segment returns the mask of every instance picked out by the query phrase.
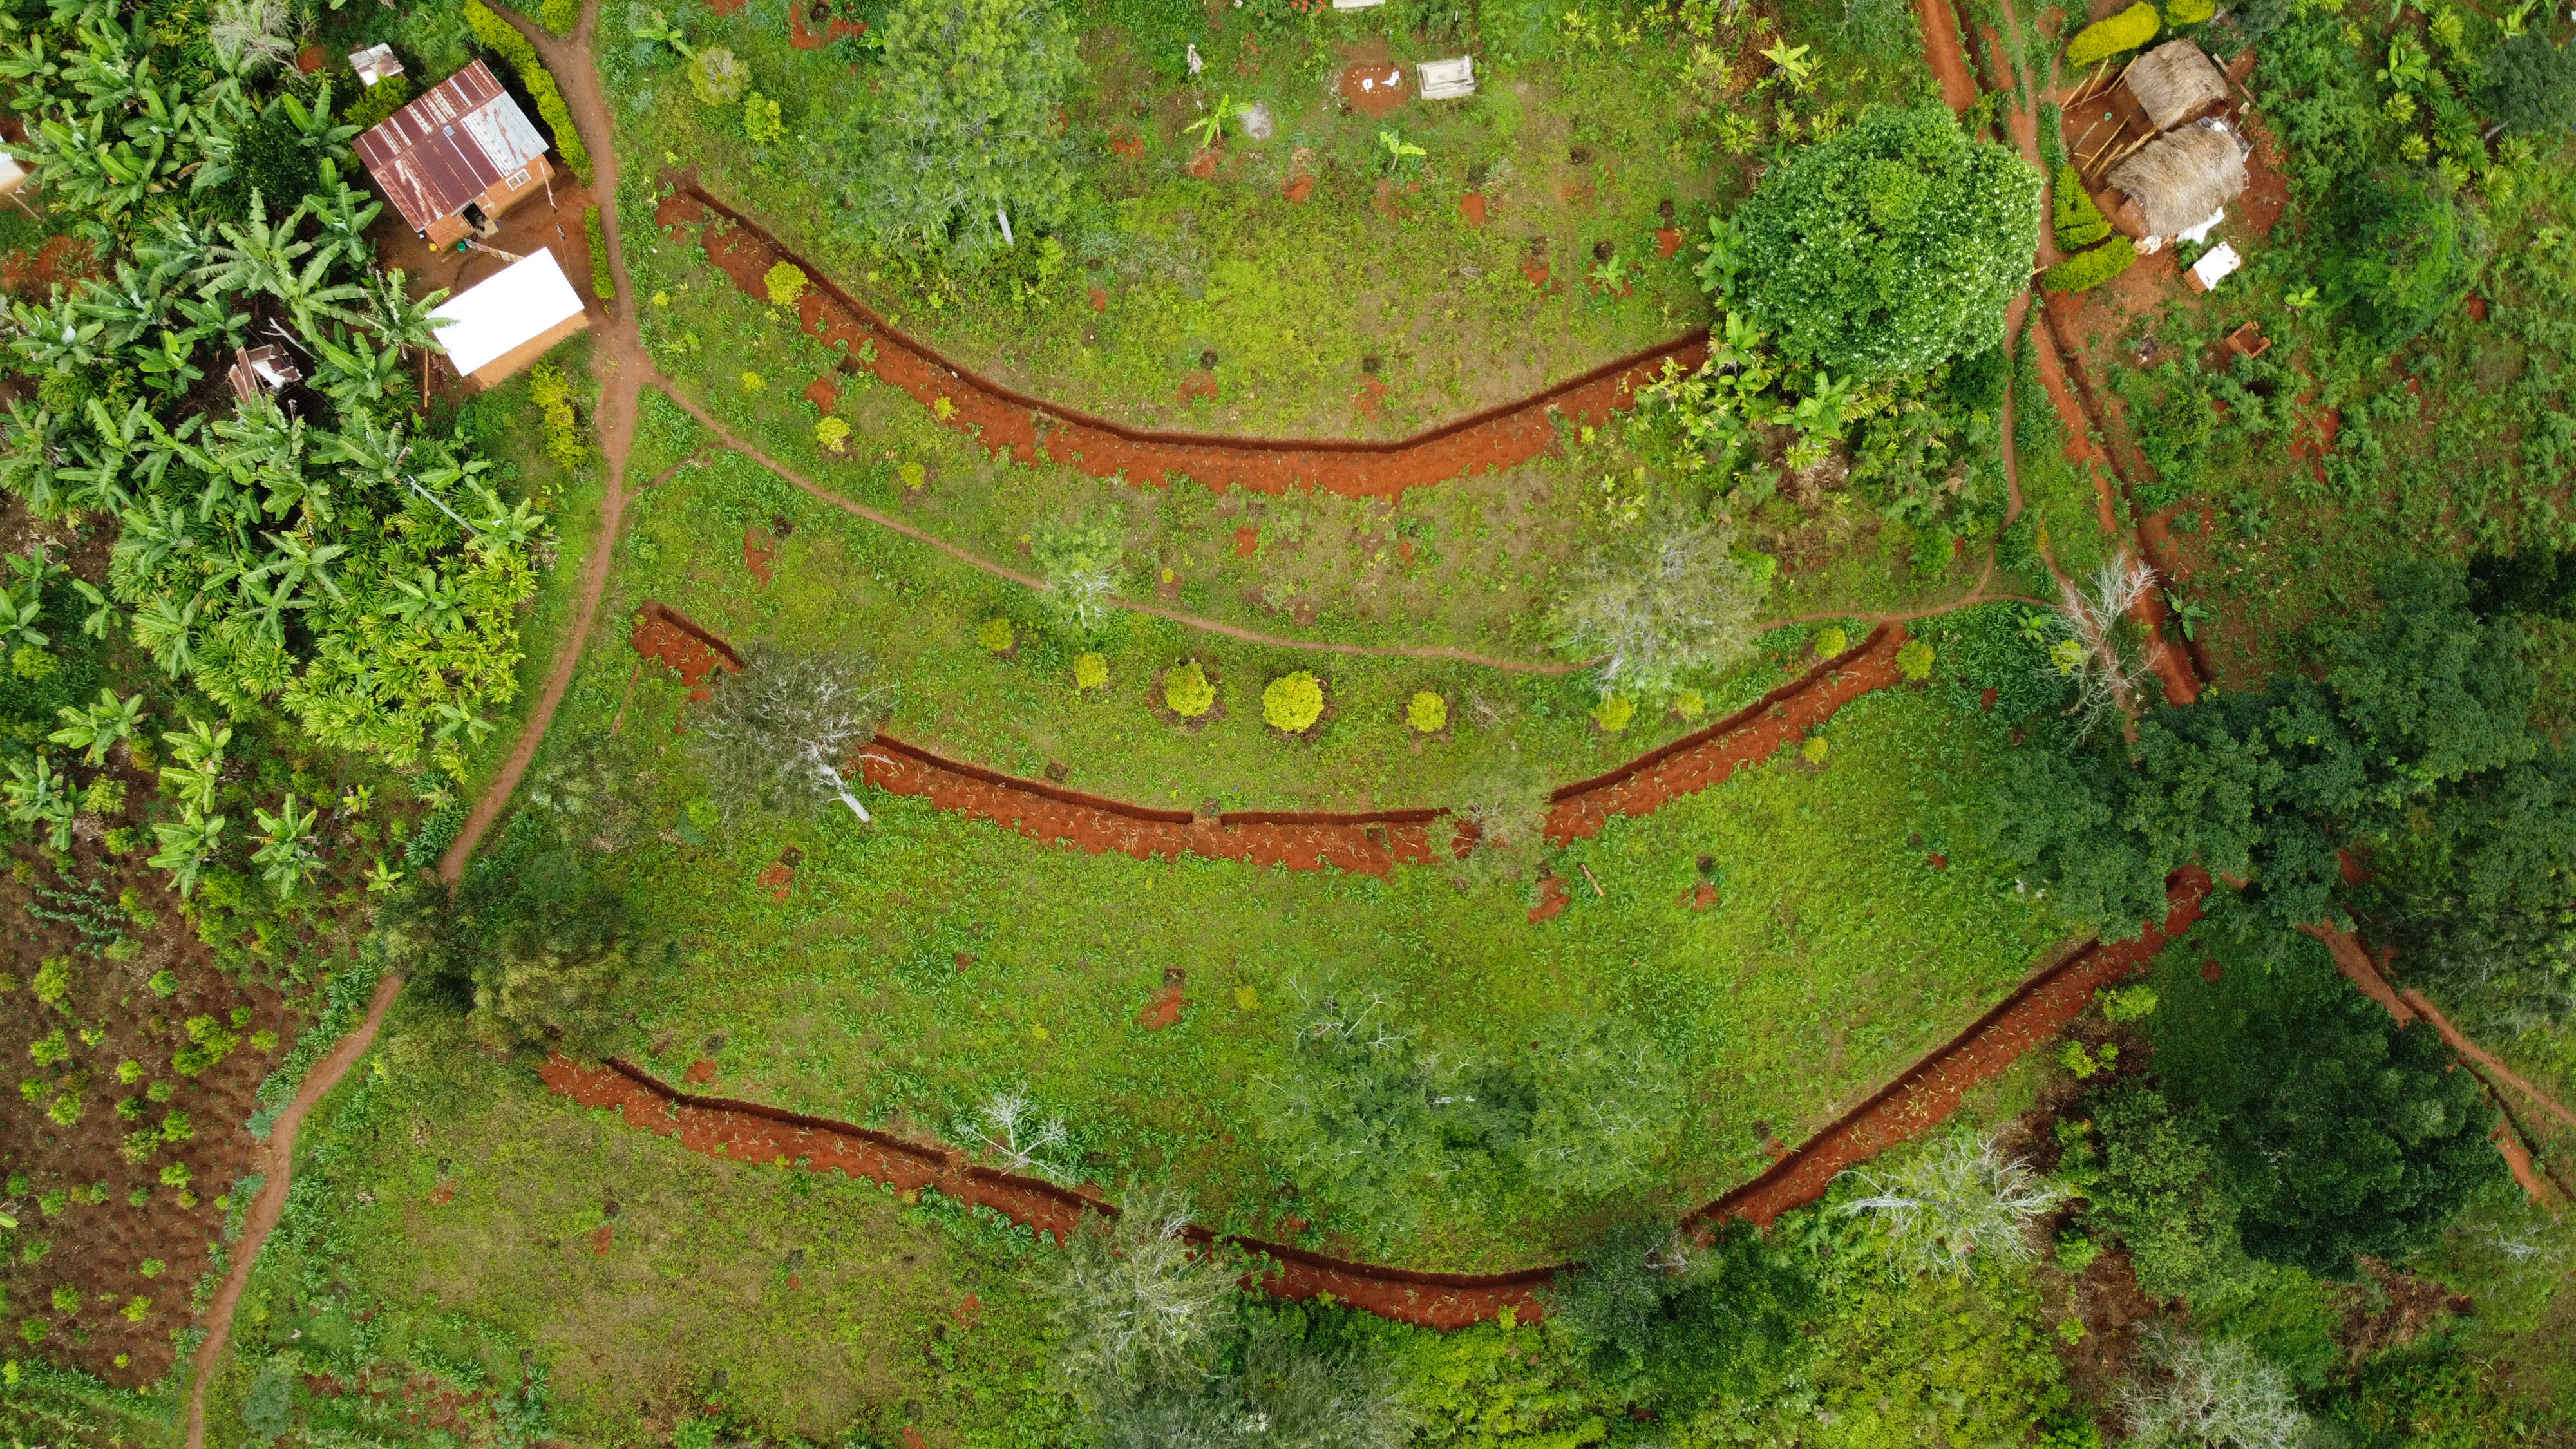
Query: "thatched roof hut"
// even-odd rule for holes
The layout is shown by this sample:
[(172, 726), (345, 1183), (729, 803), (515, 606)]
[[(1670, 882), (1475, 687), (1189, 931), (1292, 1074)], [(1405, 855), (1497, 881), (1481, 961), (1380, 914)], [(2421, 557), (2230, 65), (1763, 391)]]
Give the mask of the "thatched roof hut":
[(2247, 185), (2245, 151), (2235, 133), (2221, 122), (2205, 119), (2161, 135), (2111, 169), (2108, 182), (2127, 199), (2113, 214), (2114, 223), (2131, 236), (2170, 238), (2210, 218), (2241, 193)]
[(2227, 97), (2226, 81), (2217, 67), (2194, 42), (2178, 38), (2145, 53), (2128, 67), (2121, 80), (2153, 129), (2161, 133), (2198, 116)]

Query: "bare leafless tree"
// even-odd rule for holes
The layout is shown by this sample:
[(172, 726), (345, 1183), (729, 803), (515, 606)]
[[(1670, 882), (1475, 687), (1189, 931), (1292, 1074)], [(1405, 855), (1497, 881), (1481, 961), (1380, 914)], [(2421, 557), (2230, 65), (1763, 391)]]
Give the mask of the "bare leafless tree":
[(873, 738), (894, 704), (895, 686), (875, 680), (870, 662), (857, 653), (796, 652), (756, 646), (747, 656), (745, 669), (718, 682), (712, 697), (691, 722), (689, 743), (713, 796), (727, 808), (748, 807), (786, 811), (808, 809), (837, 798), (864, 822), (872, 818), (850, 790), (841, 770)]
[(1574, 567), (1550, 620), (1558, 649), (1596, 661), (1600, 693), (1650, 697), (1670, 690), (1685, 670), (1722, 668), (1749, 653), (1755, 636), (1756, 612), (1768, 588), (1768, 572), (1738, 553), (1732, 530), (1705, 521), (1648, 521), (1615, 538)]
[(1873, 1194), (1842, 1205), (1845, 1213), (1872, 1212), (1881, 1215), (1888, 1228), (1890, 1253), (1909, 1268), (1964, 1278), (1979, 1261), (2024, 1262), (2034, 1257), (2033, 1224), (2066, 1200), (2066, 1190), (2003, 1151), (1994, 1135), (1952, 1135), (1886, 1179), (1864, 1169), (1853, 1173)]
[(2285, 1449), (2301, 1440), (2307, 1425), (2285, 1373), (2240, 1343), (2202, 1340), (2162, 1330), (2151, 1330), (2142, 1338), (2140, 1374), (2123, 1388), (2120, 1397), (2130, 1444), (2142, 1449)]
[(1196, 1385), (1214, 1370), (1218, 1353), (1233, 1325), (1234, 1280), (1215, 1269), (1185, 1236), (1190, 1208), (1186, 1196), (1162, 1187), (1133, 1194), (1115, 1223), (1092, 1217), (1068, 1244), (1052, 1286), (1063, 1346), (1056, 1362), (1079, 1400), (1094, 1409), (1163, 1387)]
[(208, 23), (208, 41), (222, 64), (233, 73), (246, 76), (259, 69), (283, 64), (296, 53), (291, 35), (295, 23), (287, 0), (215, 0)]
[(2077, 698), (2068, 710), (2080, 739), (2108, 719), (2132, 716), (2150, 672), (2149, 642), (2128, 614), (2155, 585), (2156, 573), (2143, 563), (2116, 558), (2105, 563), (2086, 589), (2067, 579), (2059, 582), (2060, 602), (2046, 622), (2056, 633), (2045, 667), (2053, 677), (2073, 682)]
[(1068, 1134), (1060, 1116), (1038, 1121), (1030, 1100), (1022, 1091), (996, 1091), (979, 1109), (975, 1118), (961, 1124), (962, 1134), (974, 1137), (1004, 1159), (1006, 1171), (1021, 1172), (1033, 1169), (1052, 1179), (1060, 1173), (1039, 1155), (1066, 1143)]

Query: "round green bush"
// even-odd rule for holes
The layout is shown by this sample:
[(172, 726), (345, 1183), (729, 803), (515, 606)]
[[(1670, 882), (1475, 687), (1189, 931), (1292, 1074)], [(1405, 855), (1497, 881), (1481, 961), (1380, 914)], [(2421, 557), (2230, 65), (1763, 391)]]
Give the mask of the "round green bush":
[(1895, 661), (1900, 674), (1910, 682), (1920, 683), (1929, 677), (1935, 658), (1935, 649), (1927, 640), (1912, 639), (1899, 648)]
[(1105, 687), (1110, 681), (1110, 673), (1105, 657), (1097, 652), (1081, 654), (1076, 660), (1074, 667), (1074, 678), (1077, 689), (1084, 691)]
[(2011, 149), (1967, 137), (1947, 110), (1933, 106), (1909, 110), (1875, 110), (1775, 169), (1737, 214), (1742, 237), (1736, 287), (1753, 322), (1773, 336), (1799, 372), (1811, 367), (1861, 381), (1925, 373), (1950, 358), (1995, 347), (2009, 302), (2026, 284), (2041, 217), (2041, 177)]
[(1193, 660), (1166, 672), (1164, 688), (1164, 703), (1173, 713), (1184, 719), (1196, 719), (1206, 714), (1214, 705), (1217, 691), (1199, 663)]
[(2138, 259), (2135, 245), (2128, 237), (2115, 235), (2103, 245), (2065, 259), (2048, 269), (2041, 278), (2042, 285), (2050, 291), (2081, 292), (2102, 284), (2125, 272)]
[(2068, 69), (2089, 67), (2120, 53), (2138, 48), (2153, 39), (2160, 27), (2159, 15), (2153, 5), (2141, 0), (2124, 10), (2085, 27), (2067, 47), (2064, 57)]
[(1436, 733), (1447, 726), (1448, 720), (1448, 708), (1444, 698), (1437, 693), (1422, 691), (1413, 695), (1407, 705), (1406, 716), (1409, 726), (1417, 732), (1427, 734)]
[(1849, 646), (1848, 633), (1839, 625), (1829, 625), (1818, 632), (1814, 639), (1814, 646), (1817, 656), (1821, 659), (1831, 658), (1844, 652)]
[(1267, 724), (1286, 733), (1298, 733), (1312, 727), (1321, 716), (1324, 700), (1322, 682), (1309, 671), (1297, 671), (1273, 680), (1263, 692), (1263, 717)]
[(1636, 708), (1635, 701), (1627, 696), (1613, 694), (1601, 699), (1591, 714), (1597, 725), (1606, 733), (1616, 734), (1624, 731), (1633, 720)]
[(977, 629), (976, 638), (981, 647), (993, 654), (1004, 654), (1013, 649), (1016, 641), (1013, 627), (1007, 619), (996, 617), (986, 621)]

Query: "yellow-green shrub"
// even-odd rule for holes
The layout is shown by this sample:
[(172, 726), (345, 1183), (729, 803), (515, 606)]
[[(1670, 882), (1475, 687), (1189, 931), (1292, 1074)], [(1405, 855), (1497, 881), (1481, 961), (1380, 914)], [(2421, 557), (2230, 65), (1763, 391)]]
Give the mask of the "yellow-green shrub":
[(1012, 625), (1008, 619), (997, 617), (986, 621), (977, 629), (976, 638), (979, 645), (987, 651), (997, 655), (1009, 652), (1015, 646), (1015, 633)]
[(1425, 734), (1435, 733), (1446, 727), (1448, 720), (1448, 708), (1443, 697), (1433, 692), (1421, 691), (1412, 696), (1407, 706), (1406, 717), (1409, 726), (1416, 731)]
[(1820, 659), (1833, 657), (1842, 653), (1850, 646), (1847, 632), (1838, 625), (1829, 625), (1817, 633), (1814, 640), (1815, 652)]
[(2168, 23), (2176, 26), (2202, 23), (2213, 19), (2216, 12), (2215, 0), (2169, 0), (2165, 10), (2165, 17)]
[(815, 434), (818, 444), (831, 454), (840, 455), (845, 452), (847, 439), (851, 430), (848, 422), (836, 416), (825, 416), (815, 424)]
[(1104, 656), (1096, 652), (1081, 654), (1074, 663), (1074, 679), (1077, 690), (1086, 691), (1107, 686), (1110, 681), (1110, 672)]
[(1324, 699), (1321, 681), (1309, 671), (1297, 671), (1271, 681), (1263, 692), (1263, 715), (1266, 723), (1286, 733), (1298, 733), (1312, 727), (1321, 715)]
[(1214, 705), (1217, 691), (1199, 663), (1193, 660), (1167, 671), (1164, 685), (1164, 700), (1167, 708), (1183, 719), (1195, 719), (1206, 714)]
[(1918, 638), (1910, 640), (1896, 651), (1895, 663), (1900, 673), (1907, 681), (1919, 683), (1928, 678), (1935, 660), (1935, 650), (1929, 642)]
[(1604, 732), (1614, 734), (1624, 731), (1633, 720), (1636, 706), (1634, 700), (1626, 696), (1613, 694), (1602, 698), (1591, 713), (1591, 717)]
[(609, 256), (600, 209), (594, 206), (586, 208), (585, 227), (588, 242), (595, 296), (605, 303), (614, 301), (616, 294), (614, 275)]
[(2134, 264), (2138, 255), (2134, 243), (2125, 236), (2115, 235), (2104, 245), (2068, 258), (2049, 268), (2041, 277), (2042, 285), (2050, 291), (2077, 292), (2087, 290), (2115, 278)]
[(1821, 766), (1829, 755), (1829, 746), (1825, 736), (1817, 735), (1808, 738), (1800, 746), (1800, 755), (1809, 766)]
[(2064, 58), (2068, 68), (2089, 67), (2118, 54), (2138, 48), (2154, 38), (2160, 26), (2159, 16), (2153, 5), (2141, 0), (2126, 9), (2084, 28), (2067, 47)]
[(2053, 188), (2053, 223), (2056, 240), (2061, 249), (2073, 252), (2100, 242), (2110, 234), (2110, 225), (2091, 198), (2074, 166), (2064, 165), (2058, 168)]
[(560, 370), (546, 363), (539, 363), (530, 370), (529, 390), (541, 413), (545, 453), (566, 468), (578, 467), (587, 455), (587, 444), (581, 435), (569, 381)]
[(1693, 689), (1682, 689), (1676, 695), (1673, 702), (1673, 710), (1684, 722), (1695, 720), (1705, 714), (1707, 707), (1706, 699), (1700, 691)]
[(794, 307), (801, 297), (808, 283), (808, 276), (793, 263), (782, 261), (772, 266), (764, 275), (764, 283), (767, 295), (772, 304), (781, 308)]

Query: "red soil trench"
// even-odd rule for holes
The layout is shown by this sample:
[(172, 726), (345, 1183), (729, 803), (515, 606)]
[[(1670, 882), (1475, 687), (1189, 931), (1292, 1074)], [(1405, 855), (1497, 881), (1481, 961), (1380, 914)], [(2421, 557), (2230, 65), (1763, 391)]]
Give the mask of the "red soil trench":
[[(1395, 864), (1433, 863), (1465, 853), (1470, 840), (1432, 808), (1355, 813), (1230, 811), (1209, 817), (1104, 798), (951, 760), (881, 734), (857, 759), (866, 781), (892, 793), (929, 798), (934, 805), (1096, 854), (1116, 851), (1141, 859), (1193, 855), (1296, 869), (1328, 868), (1385, 876)], [(1553, 791), (1547, 834), (1556, 843), (1595, 836), (1614, 815), (1642, 816), (1683, 795), (1714, 786), (1803, 736), (1853, 699), (1899, 680), (1893, 657), (1908, 636), (1902, 624), (1884, 623), (1852, 648), (1725, 718), (1604, 774)], [(638, 653), (674, 668), (699, 700), (707, 696), (711, 674), (741, 668), (740, 658), (724, 641), (660, 602), (647, 602), (637, 613), (631, 642)]]
[[(812, 282), (797, 305), (804, 330), (846, 354), (842, 366), (867, 369), (941, 414), (946, 424), (1030, 466), (1042, 459), (1071, 466), (1091, 476), (1160, 484), (1171, 474), (1182, 474), (1220, 492), (1234, 485), (1278, 495), (1294, 487), (1319, 488), (1353, 498), (1392, 497), (1482, 468), (1506, 469), (1539, 457), (1556, 444), (1556, 417), (1592, 425), (1633, 404), (1635, 388), (1657, 376), (1668, 361), (1688, 370), (1706, 355), (1704, 330), (1598, 367), (1523, 400), (1475, 413), (1401, 440), (1281, 440), (1136, 429), (1018, 392), (962, 367), (919, 340), (903, 334), (749, 219), (690, 182), (662, 200), (655, 217), (665, 231), (718, 217), (724, 225), (705, 225), (700, 237), (710, 258), (744, 293), (766, 299), (766, 271), (781, 260), (798, 265)], [(874, 362), (861, 362), (861, 349), (872, 344)]]
[[(1726, 1217), (1766, 1226), (1784, 1212), (1818, 1199), (1839, 1173), (1946, 1119), (1972, 1088), (1997, 1076), (2028, 1048), (2052, 1037), (2086, 1008), (2093, 992), (2136, 971), (2197, 917), (2208, 879), (2185, 871), (2169, 885), (2171, 909), (2162, 931), (2151, 928), (2135, 943), (2085, 945), (2044, 969), (1975, 1023), (1761, 1175), (1686, 1219), (1704, 1234)], [(676, 1138), (689, 1150), (730, 1160), (845, 1172), (913, 1194), (925, 1188), (1000, 1212), (1018, 1224), (1063, 1239), (1087, 1213), (1117, 1214), (1116, 1206), (1055, 1184), (978, 1165), (956, 1149), (758, 1104), (684, 1093), (621, 1061), (588, 1066), (556, 1055), (539, 1070), (550, 1089), (586, 1107), (617, 1109), (628, 1126)], [(1427, 1273), (1342, 1259), (1256, 1239), (1227, 1236), (1225, 1242), (1271, 1258), (1257, 1285), (1275, 1296), (1302, 1302), (1322, 1295), (1392, 1320), (1445, 1331), (1488, 1320), (1508, 1309), (1525, 1322), (1545, 1313), (1536, 1295), (1566, 1264), (1488, 1275)], [(1193, 1225), (1187, 1236), (1206, 1244), (1220, 1235)]]

